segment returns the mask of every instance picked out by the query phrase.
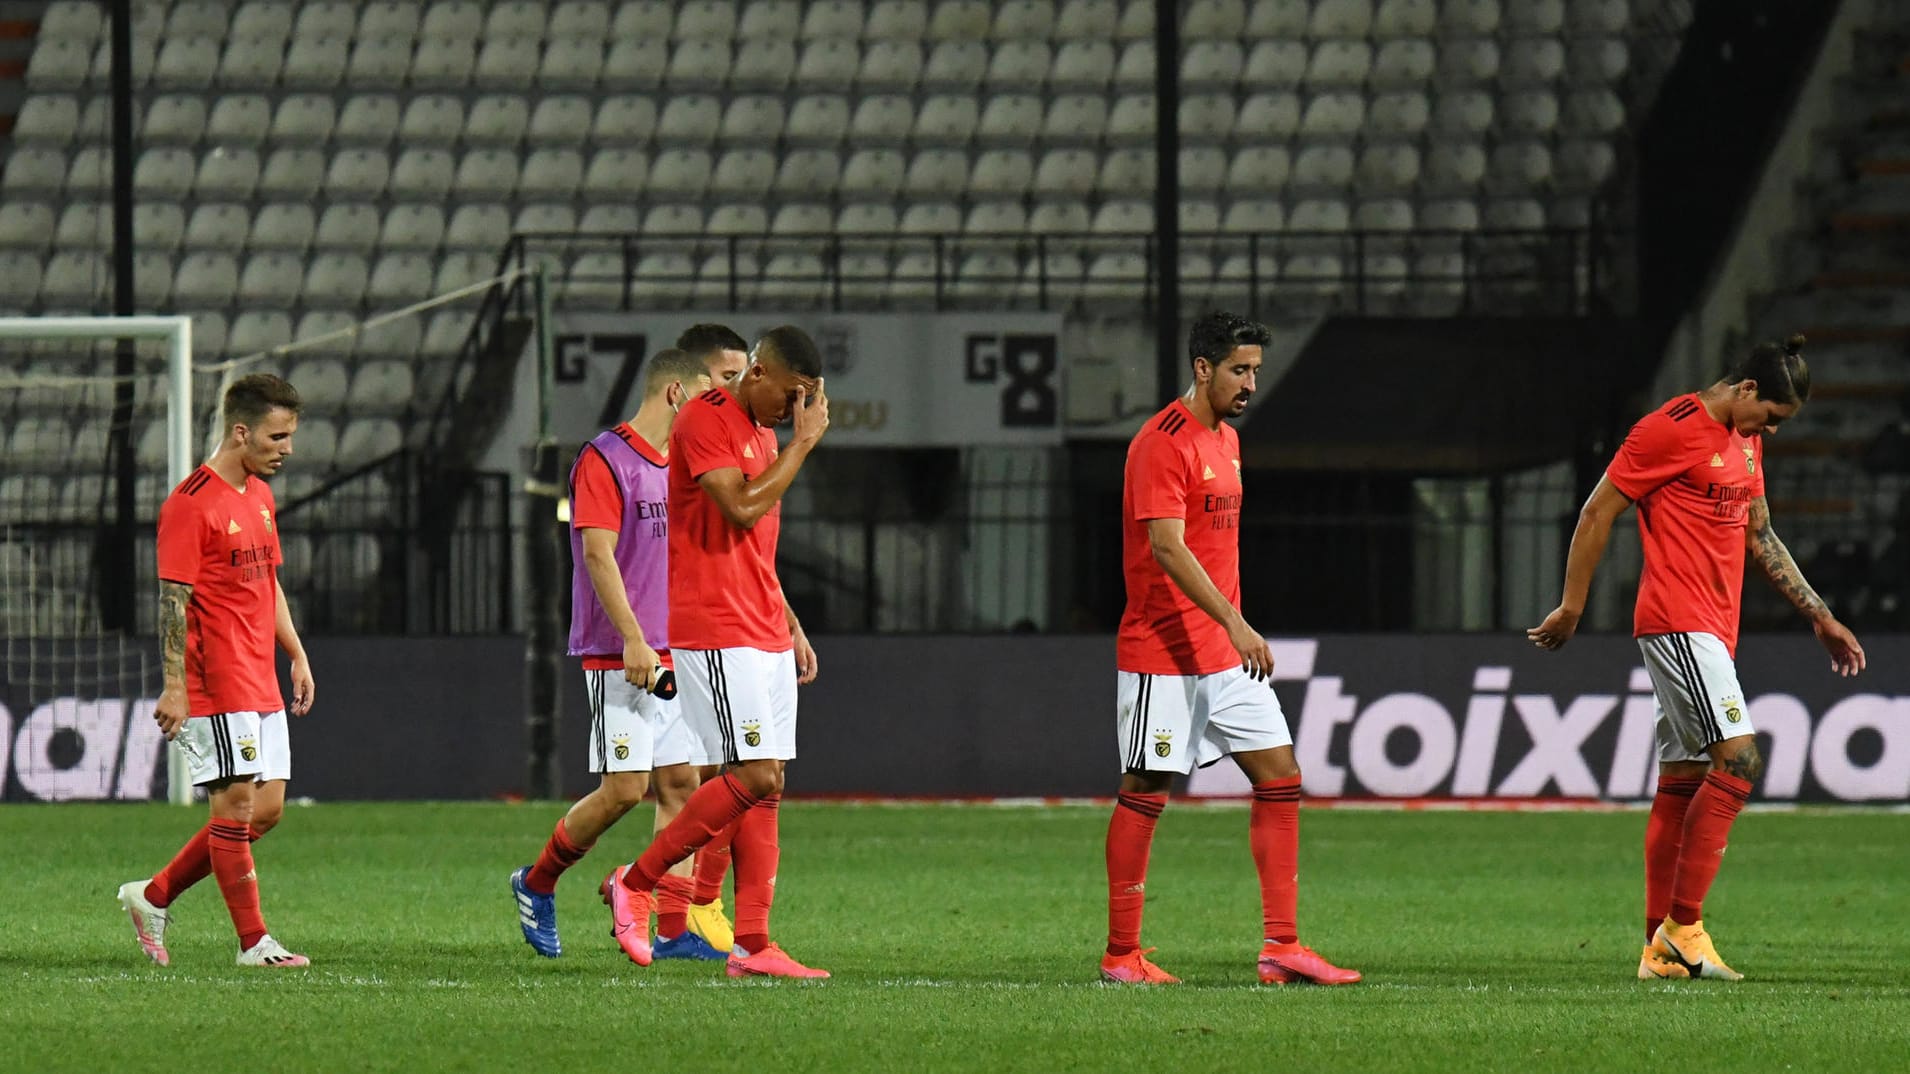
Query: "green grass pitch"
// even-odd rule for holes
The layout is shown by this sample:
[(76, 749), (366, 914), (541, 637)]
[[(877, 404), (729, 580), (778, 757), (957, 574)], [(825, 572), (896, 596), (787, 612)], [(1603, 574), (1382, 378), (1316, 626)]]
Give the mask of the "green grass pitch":
[(161, 806), (12, 806), (0, 808), (6, 910), (0, 934), (0, 1070), (518, 1071), (535, 1074), (596, 1070), (799, 1072), (1429, 1070), (1902, 1070), (1910, 1053), (1910, 816), (1885, 812), (1752, 813), (1742, 818), (1706, 913), (1723, 954), (1749, 978), (1742, 984), (1638, 982), (1641, 814), (1308, 811), (1303, 822), (1302, 936), (1332, 958), (1365, 970), (1366, 984), (1338, 989), (1254, 985), (1258, 906), (1242, 807), (1171, 807), (1155, 845), (1145, 939), (1184, 987), (1143, 991), (1094, 983), (1104, 912), (1101, 856), (1105, 809), (789, 804), (782, 811), (785, 848), (774, 930), (790, 952), (837, 975), (817, 984), (726, 980), (718, 963), (628, 964), (616, 948), (593, 886), (648, 833), (648, 809), (634, 813), (558, 888), (566, 957), (540, 960), (519, 939), (506, 874), (533, 857), (561, 809), (554, 804), (336, 804), (294, 810), (258, 850), (267, 917), (276, 935), (316, 961), (309, 971), (238, 970), (225, 911), (210, 882), (177, 903), (169, 970), (146, 963), (112, 897), (117, 884), (156, 869), (203, 815)]

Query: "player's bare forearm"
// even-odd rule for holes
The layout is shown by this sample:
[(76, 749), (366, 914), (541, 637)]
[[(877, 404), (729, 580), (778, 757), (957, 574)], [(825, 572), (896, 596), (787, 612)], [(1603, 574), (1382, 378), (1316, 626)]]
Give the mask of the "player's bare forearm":
[(187, 614), (193, 586), (177, 582), (161, 581), (159, 619), (164, 682), (168, 688), (177, 687), (183, 689), (185, 682), (185, 657), (187, 638)]
[(305, 658), (302, 642), (295, 628), (288, 602), (282, 587), (274, 577), (275, 597), (275, 638), (281, 649), (294, 660), (300, 660)]
[(1746, 536), (1747, 549), (1769, 581), (1806, 618), (1815, 621), (1830, 617), (1831, 613), (1827, 605), (1804, 578), (1787, 548), (1771, 526), (1768, 504), (1764, 497), (1756, 497), (1750, 507)]
[(798, 439), (779, 452), (775, 460), (763, 472), (752, 479), (745, 479), (739, 469), (723, 469), (704, 474), (699, 481), (716, 502), (728, 521), (737, 528), (750, 529), (778, 504), (787, 491), (815, 443)]
[(591, 528), (582, 530), (585, 566), (593, 591), (612, 624), (626, 642), (643, 639), (641, 626), (630, 605), (621, 570), (616, 562), (614, 552), (617, 535), (614, 531)]
[(1590, 588), (1609, 541), (1611, 530), (1618, 516), (1630, 506), (1630, 501), (1602, 476), (1581, 510), (1569, 545), (1561, 607), (1581, 614), (1589, 598)]

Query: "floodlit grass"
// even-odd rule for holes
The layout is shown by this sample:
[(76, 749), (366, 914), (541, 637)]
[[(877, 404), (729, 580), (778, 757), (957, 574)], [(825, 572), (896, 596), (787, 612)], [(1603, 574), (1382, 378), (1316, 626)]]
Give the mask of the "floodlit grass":
[(12, 806), (0, 808), (6, 901), (0, 940), (0, 1070), (89, 1071), (208, 1069), (434, 1071), (903, 1071), (1652, 1070), (1679, 1064), (1736, 1071), (1901, 1069), (1910, 1053), (1910, 815), (1887, 813), (1749, 814), (1741, 820), (1706, 916), (1721, 949), (1746, 982), (1640, 983), (1633, 978), (1640, 942), (1639, 814), (1305, 813), (1302, 939), (1368, 978), (1350, 989), (1255, 986), (1258, 906), (1242, 808), (1170, 807), (1156, 841), (1145, 939), (1185, 986), (1144, 992), (1094, 983), (1104, 916), (1101, 809), (820, 805), (791, 801), (782, 810), (785, 848), (774, 930), (788, 951), (837, 975), (819, 984), (727, 980), (718, 963), (629, 965), (611, 941), (595, 881), (640, 848), (650, 817), (636, 812), (558, 888), (566, 957), (542, 961), (519, 938), (505, 877), (533, 857), (561, 809), (554, 804), (351, 804), (296, 809), (256, 851), (273, 934), (316, 961), (309, 971), (238, 970), (225, 909), (210, 881), (176, 904), (169, 970), (146, 963), (112, 897), (118, 883), (156, 870), (203, 816), (162, 806)]

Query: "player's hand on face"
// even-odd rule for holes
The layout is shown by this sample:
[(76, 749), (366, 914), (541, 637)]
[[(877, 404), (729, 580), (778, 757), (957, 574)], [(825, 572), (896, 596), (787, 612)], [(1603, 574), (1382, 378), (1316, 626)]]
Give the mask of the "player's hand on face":
[(189, 705), (184, 688), (169, 686), (163, 690), (154, 711), (154, 717), (165, 739), (174, 740), (187, 721), (189, 714)]
[(794, 649), (799, 685), (806, 685), (815, 681), (819, 672), (819, 664), (815, 651), (803, 631), (799, 627), (793, 634)]
[(659, 672), (660, 658), (654, 649), (641, 639), (626, 642), (623, 654), (624, 676), (627, 682), (646, 690), (652, 690)]
[(798, 387), (794, 409), (794, 439), (813, 444), (821, 439), (829, 424), (828, 401), (825, 391), (824, 379), (818, 377), (813, 395), (803, 388)]
[(1274, 662), (1269, 646), (1265, 638), (1243, 621), (1229, 630), (1230, 641), (1242, 659), (1245, 669), (1251, 677), (1257, 680), (1264, 680), (1273, 673)]
[(1580, 619), (1579, 613), (1560, 606), (1552, 611), (1540, 625), (1527, 631), (1527, 638), (1540, 648), (1549, 651), (1558, 649), (1568, 642), (1574, 635)]
[(293, 695), (290, 711), (295, 716), (303, 716), (310, 711), (315, 700), (315, 684), (308, 659), (303, 657), (293, 661), (291, 672)]
[(1820, 642), (1832, 658), (1832, 669), (1839, 675), (1845, 677), (1855, 676), (1867, 667), (1867, 660), (1863, 648), (1848, 628), (1832, 616), (1814, 623), (1813, 629)]

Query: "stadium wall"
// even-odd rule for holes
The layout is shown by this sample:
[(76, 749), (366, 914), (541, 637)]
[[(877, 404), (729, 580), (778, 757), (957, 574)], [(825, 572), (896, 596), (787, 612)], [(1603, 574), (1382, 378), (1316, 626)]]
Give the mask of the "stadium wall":
[[(1584, 637), (1562, 655), (1542, 654), (1514, 637), (1472, 635), (1343, 635), (1276, 640), (1276, 688), (1289, 718), (1310, 794), (1323, 797), (1642, 798), (1651, 786), (1653, 705), (1634, 644), (1623, 637)], [(884, 637), (837, 636), (818, 639), (823, 676), (802, 694), (801, 758), (792, 766), (792, 794), (955, 796), (1105, 796), (1115, 784), (1113, 639), (1104, 636)], [(463, 799), (512, 796), (524, 787), (523, 646), (518, 639), (315, 638), (307, 642), (319, 683), (318, 707), (295, 725), (294, 795), (319, 799)], [(1763, 735), (1769, 764), (1757, 794), (1774, 801), (1904, 801), (1910, 788), (1910, 635), (1867, 638), (1871, 668), (1855, 681), (1835, 678), (1811, 637), (1801, 633), (1745, 639), (1740, 654), (1750, 717)], [(22, 684), (0, 681), (0, 762), (7, 801), (154, 797), (165, 779), (150, 699), (41, 697)], [(578, 674), (565, 674), (560, 759), (566, 790), (580, 794), (593, 783), (582, 761), (586, 724)], [(1220, 764), (1194, 776), (1191, 793), (1223, 796), (1245, 790), (1233, 766)]]

